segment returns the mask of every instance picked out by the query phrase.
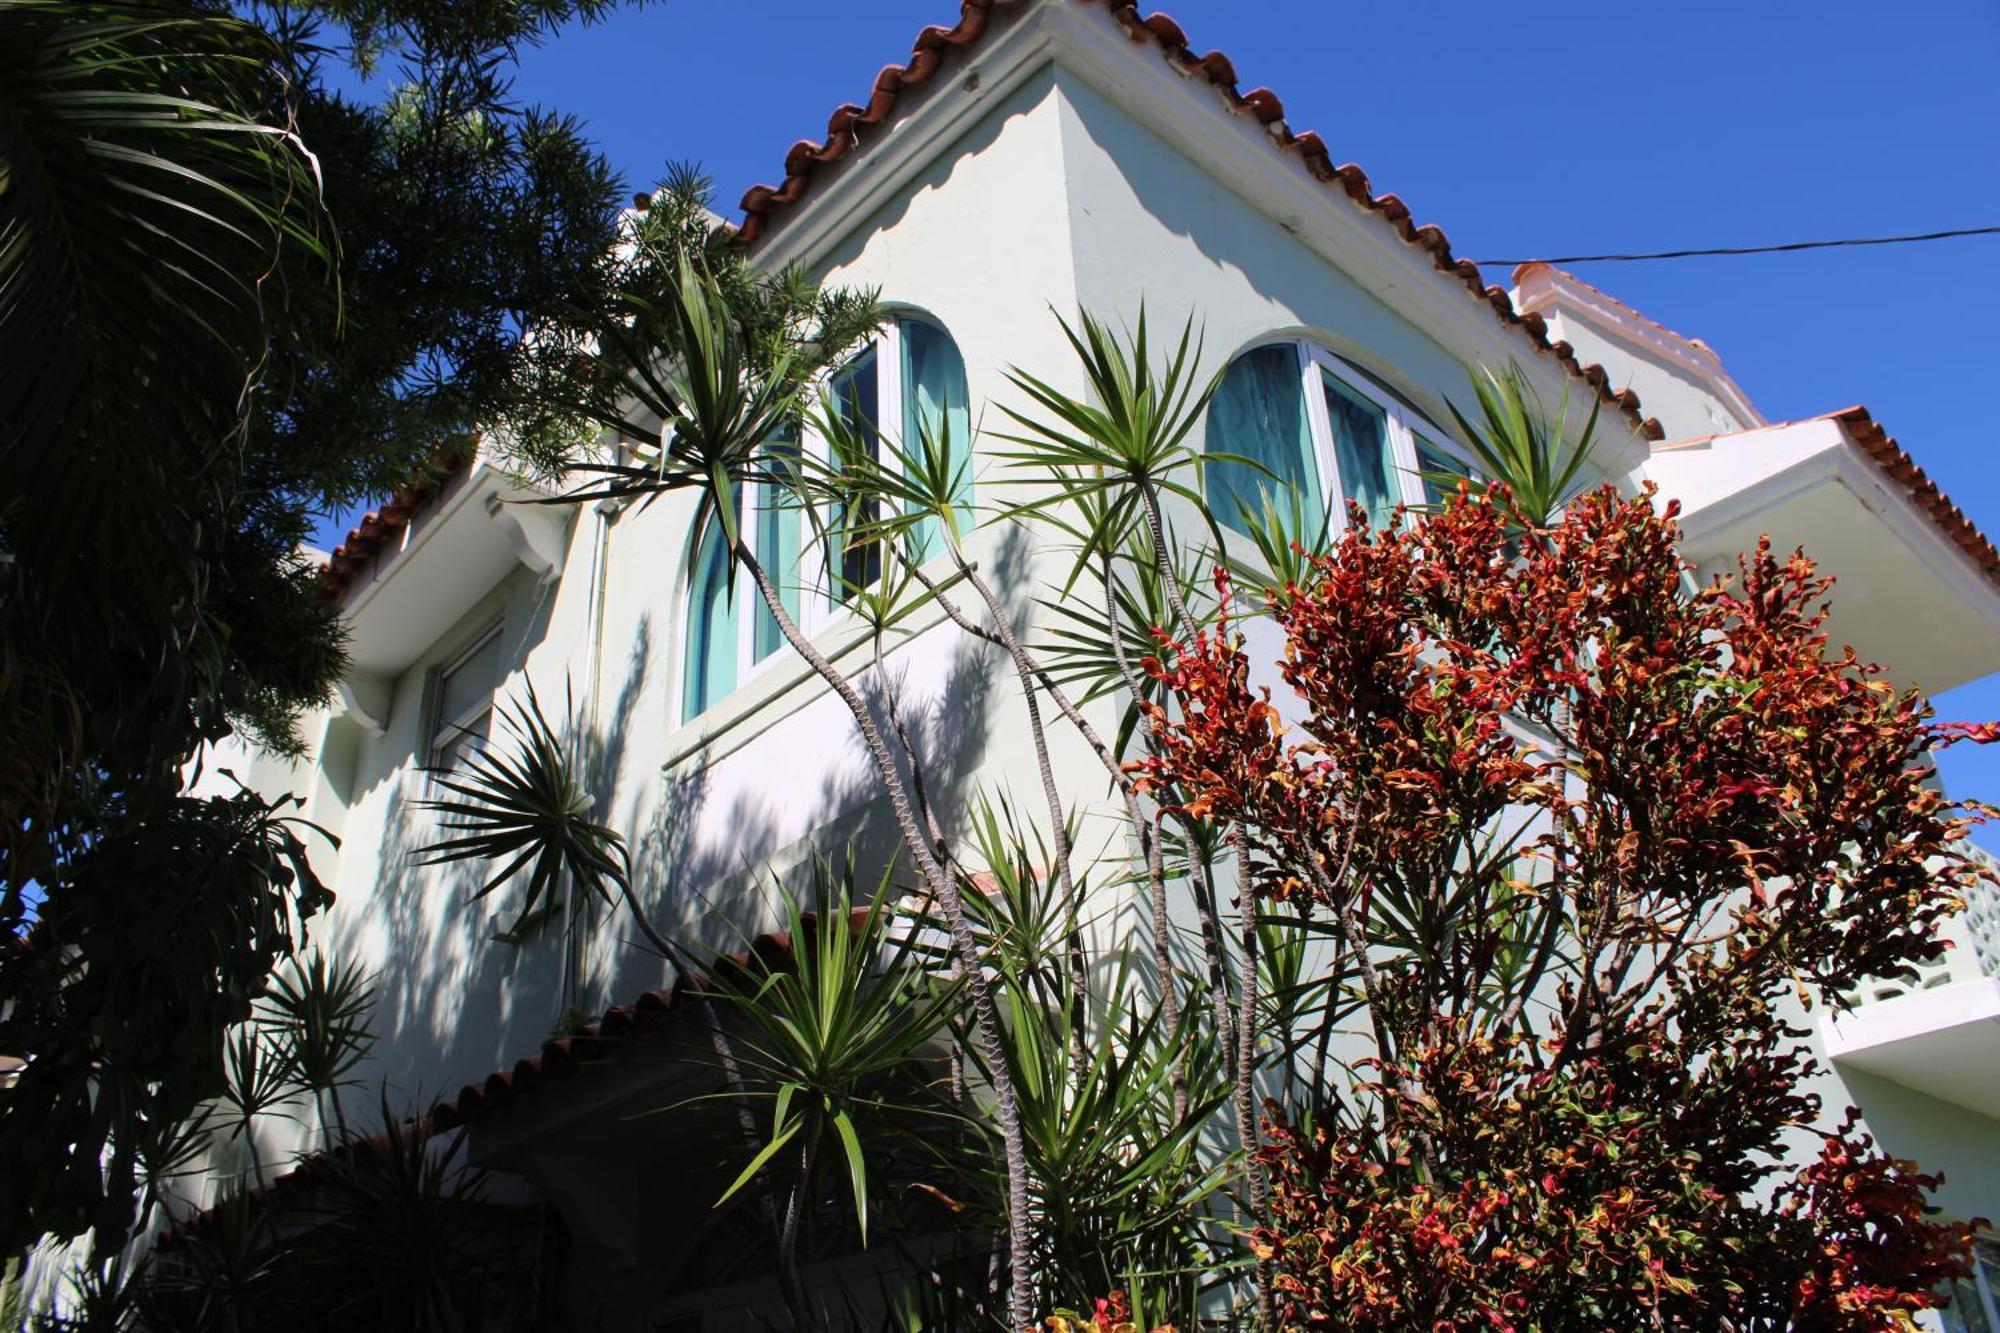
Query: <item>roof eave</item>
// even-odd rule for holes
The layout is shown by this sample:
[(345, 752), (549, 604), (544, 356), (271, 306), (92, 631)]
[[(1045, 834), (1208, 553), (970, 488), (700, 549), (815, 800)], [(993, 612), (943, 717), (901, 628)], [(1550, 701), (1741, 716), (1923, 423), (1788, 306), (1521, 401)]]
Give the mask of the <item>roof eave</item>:
[[(1380, 298), (1411, 316), (1465, 363), (1508, 364), (1528, 349), (1553, 387), (1565, 376), (1583, 380), (1629, 428), (1627, 438), (1610, 442), (1605, 471), (1628, 474), (1644, 462), (1647, 441), (1661, 438), (1659, 425), (1642, 415), (1636, 393), (1614, 389), (1603, 367), (1581, 364), (1567, 344), (1551, 341), (1542, 316), (1517, 312), (1506, 289), (1486, 284), (1476, 265), (1454, 256), (1440, 227), (1415, 224), (1407, 206), (1393, 194), (1376, 195), (1359, 166), (1335, 163), (1319, 135), (1290, 130), (1279, 98), (1268, 89), (1239, 92), (1233, 64), (1221, 52), (1196, 53), (1175, 21), (1116, 0), (969, 0), (955, 29), (925, 29), (907, 66), (890, 66), (879, 75), (866, 105), (848, 104), (834, 114), (826, 141), (802, 141), (788, 153), (783, 185), (754, 187), (745, 197), (744, 240), (764, 263), (812, 268), (858, 225), (942, 153), (994, 103), (1053, 62), (1161, 134)], [(1131, 54), (1136, 46), (1154, 51), (1180, 80), (1131, 78)], [(915, 96), (924, 113), (908, 115)], [(949, 67), (956, 84), (937, 78)], [(1329, 201), (1329, 189), (1350, 204)]]

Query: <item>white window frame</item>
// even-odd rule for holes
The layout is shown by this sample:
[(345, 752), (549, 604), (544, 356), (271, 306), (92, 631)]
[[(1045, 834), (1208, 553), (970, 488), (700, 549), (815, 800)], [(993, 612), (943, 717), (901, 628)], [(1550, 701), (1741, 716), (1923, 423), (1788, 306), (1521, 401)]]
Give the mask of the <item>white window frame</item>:
[(1342, 386), (1383, 411), (1397, 490), (1403, 504), (1414, 510), (1426, 502), (1415, 436), (1421, 434), (1429, 444), (1455, 458), (1472, 476), (1477, 474), (1464, 448), (1452, 435), (1394, 398), (1380, 391), (1366, 371), (1307, 339), (1293, 339), (1300, 360), (1300, 380), (1322, 493), (1330, 514), (1329, 532), (1336, 535), (1345, 531), (1347, 520), (1346, 483), (1339, 470), (1335, 443), (1321, 375), (1332, 374)]
[[(871, 349), (875, 355), (877, 431), (884, 442), (907, 448), (900, 435), (904, 418), (903, 323), (909, 321), (925, 323), (952, 337), (944, 324), (917, 308), (892, 309), (882, 327), (860, 349), (816, 377), (810, 392), (821, 399), (834, 380)], [(809, 526), (801, 532), (797, 624), (807, 638), (815, 638), (851, 617), (851, 608), (839, 600), (827, 562), (828, 542), (816, 540)], [(785, 657), (783, 647), (753, 661), (755, 620), (762, 596), (746, 570), (737, 569), (735, 595), (743, 609), (737, 618), (737, 673), (731, 693), (739, 692)], [(687, 692), (691, 683), (686, 651), (696, 588), (691, 578), (684, 589), (678, 624), (681, 629), (674, 706), (678, 727), (693, 727), (715, 711), (720, 701), (699, 713), (687, 714)], [(754, 546), (754, 519), (767, 502), (766, 493), (777, 489), (767, 482), (739, 488), (739, 520)], [(823, 467), (830, 462), (830, 448), (823, 434), (808, 420), (801, 423), (798, 445), (802, 456)], [(880, 465), (891, 475), (901, 472), (895, 453), (884, 450)], [(690, 539), (697, 543), (706, 535), (698, 531)]]
[(1416, 450), (1416, 435), (1455, 460), (1468, 476), (1478, 476), (1478, 469), (1457, 437), (1380, 387), (1364, 369), (1305, 337), (1257, 341), (1237, 352), (1230, 364), (1268, 346), (1289, 346), (1298, 360), (1298, 390), (1306, 402), (1306, 432), (1312, 436), (1312, 458), (1330, 536), (1337, 536), (1348, 527), (1348, 479), (1342, 476), (1322, 376), (1330, 374), (1365, 402), (1380, 409), (1388, 442), (1395, 498), (1412, 511), (1426, 503), (1421, 461)]
[[(822, 394), (852, 362), (872, 348), (876, 357), (877, 437), (895, 445), (895, 451), (885, 450), (878, 462), (886, 474), (899, 476), (902, 468), (897, 453), (912, 447), (901, 438), (905, 408), (904, 357), (902, 326), (906, 321), (926, 323), (951, 337), (944, 325), (916, 309), (893, 310), (868, 345), (822, 376), (814, 391)], [(850, 614), (847, 604), (840, 601), (825, 559), (825, 543), (813, 541), (812, 576), (807, 586), (821, 589), (810, 605), (814, 631), (834, 625)], [(802, 444), (822, 466), (829, 461), (829, 448), (822, 434), (808, 423), (802, 433)]]
[[(785, 655), (783, 646), (754, 661), (756, 615), (764, 606), (761, 594), (747, 568), (734, 566), (732, 597), (738, 609), (735, 628), (735, 680), (724, 700), (773, 668)], [(698, 589), (694, 576), (685, 581), (680, 612), (674, 713), (678, 726), (693, 726), (715, 710), (721, 699), (696, 714), (687, 712), (688, 692), (693, 682), (688, 667), (688, 650)], [(755, 548), (755, 520), (778, 488), (771, 482), (762, 481), (736, 487), (738, 506), (738, 529)], [(797, 620), (803, 633), (811, 633), (812, 592), (820, 575), (817, 543), (805, 541), (802, 533), (800, 607)], [(720, 522), (712, 511), (701, 529), (690, 535), (689, 567), (698, 577), (693, 561), (711, 526)], [(775, 580), (778, 571), (767, 571)]]
[[(490, 715), (497, 711), (501, 684), (507, 675), (505, 660), (498, 661), (494, 685), (482, 702), (470, 705), (455, 717), (447, 718), (443, 715), (446, 681), (474, 656), (499, 639), (504, 628), (504, 619), (496, 621), (473, 636), (466, 645), (434, 669), (431, 685), (432, 695), (424, 746), (425, 767), (435, 777), (444, 771), (439, 762), (440, 751), (460, 739), (467, 722), (483, 713)], [(491, 741), (490, 720), (489, 727), (482, 740)]]

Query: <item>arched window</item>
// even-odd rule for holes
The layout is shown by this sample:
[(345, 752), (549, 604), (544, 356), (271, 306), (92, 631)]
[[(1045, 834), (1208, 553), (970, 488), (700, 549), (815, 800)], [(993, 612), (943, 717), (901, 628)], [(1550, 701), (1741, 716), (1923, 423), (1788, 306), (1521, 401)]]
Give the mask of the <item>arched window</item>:
[(736, 688), (739, 647), (737, 600), (722, 525), (712, 515), (704, 529), (694, 560), (689, 593), (682, 694), (682, 713), (684, 721), (700, 715)]
[[(822, 391), (826, 410), (850, 423), (879, 466), (895, 468), (897, 452), (919, 457), (927, 440), (948, 450), (960, 514), (969, 517), (972, 498), (969, 394), (963, 359), (948, 333), (925, 318), (905, 315), (884, 327), (869, 344), (828, 375)], [(807, 448), (824, 458), (826, 443), (790, 431), (769, 441), (759, 481), (737, 487), (743, 531), (791, 619), (811, 634), (858, 592), (881, 578), (885, 553), (878, 542), (844, 540), (845, 530), (876, 518), (874, 512), (824, 515), (826, 542), (804, 543), (805, 521), (792, 486)], [(700, 539), (687, 604), (680, 716), (687, 722), (707, 711), (786, 647), (783, 633), (746, 570), (731, 571), (719, 525), (711, 521)], [(937, 522), (926, 520), (911, 541), (921, 559), (943, 554)], [(803, 588), (825, 586), (825, 598), (806, 599)]]
[[(746, 569), (731, 569), (722, 524), (710, 515), (696, 549), (687, 603), (681, 715), (685, 722), (708, 710), (748, 678), (753, 670), (784, 647), (783, 632)], [(757, 476), (734, 488), (739, 508), (739, 530), (748, 538), (759, 564), (777, 588), (781, 605), (796, 624), (801, 614), (801, 591), (808, 578), (801, 566), (803, 521), (790, 484), (801, 464), (796, 431), (788, 431), (770, 440)]]
[[(800, 465), (799, 443), (794, 430), (771, 440), (766, 465), (770, 480), (758, 490), (754, 529), (754, 547), (758, 562), (779, 590), (779, 601), (795, 624), (801, 615), (802, 562), (802, 517), (791, 498)], [(747, 590), (754, 608), (752, 664), (764, 661), (786, 644), (776, 618), (753, 586)]]
[(1211, 511), (1220, 523), (1244, 532), (1270, 494), (1280, 514), (1288, 514), (1295, 498), (1299, 512), (1308, 519), (1330, 512), (1336, 529), (1344, 522), (1347, 503), (1354, 502), (1373, 525), (1387, 522), (1398, 504), (1423, 505), (1443, 498), (1438, 473), (1466, 474), (1466, 465), (1440, 441), (1446, 438), (1407, 402), (1357, 368), (1310, 344), (1287, 342), (1256, 347), (1238, 357), (1226, 371), (1208, 410), (1205, 447), (1210, 454), (1232, 455), (1250, 462), (1220, 459), (1205, 467), (1205, 485)]
[[(952, 476), (957, 479), (956, 506), (963, 522), (970, 519), (972, 492), (969, 391), (963, 358), (949, 334), (928, 319), (906, 315), (887, 324), (867, 347), (846, 362), (827, 380), (827, 408), (855, 426), (882, 466), (895, 466), (897, 453), (915, 460), (932, 448), (944, 450)], [(877, 515), (831, 515), (834, 546), (827, 557), (831, 601), (837, 606), (881, 576), (883, 553), (875, 543), (841, 541), (839, 536), (846, 524), (872, 521)], [(913, 534), (912, 545), (920, 560), (943, 554), (942, 535), (936, 520), (925, 520)], [(893, 450), (883, 450), (881, 433), (886, 428), (893, 433)]]
[(1296, 344), (1276, 344), (1253, 349), (1237, 358), (1227, 370), (1208, 408), (1207, 449), (1212, 453), (1235, 455), (1249, 462), (1219, 460), (1206, 465), (1206, 484), (1210, 509), (1218, 521), (1241, 531), (1261, 512), (1267, 492), (1288, 490), (1299, 497), (1302, 513), (1317, 513), (1321, 504), (1312, 437), (1301, 385), (1301, 356)]
[[(929, 445), (946, 451), (953, 477), (959, 478), (956, 508), (963, 528), (969, 521), (972, 496), (969, 393), (963, 360), (952, 338), (939, 327), (921, 320), (905, 318), (895, 325), (900, 345), (900, 381), (904, 451), (914, 456)], [(936, 519), (927, 519), (915, 535), (914, 544), (920, 560), (942, 552), (942, 537)]]

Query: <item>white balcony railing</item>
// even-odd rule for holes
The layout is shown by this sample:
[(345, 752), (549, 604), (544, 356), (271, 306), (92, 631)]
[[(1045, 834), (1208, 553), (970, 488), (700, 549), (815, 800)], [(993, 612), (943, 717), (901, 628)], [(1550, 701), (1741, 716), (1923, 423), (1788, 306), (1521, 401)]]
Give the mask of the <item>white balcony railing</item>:
[[(1871, 980), (1856, 987), (1855, 996), (1860, 1005), (1895, 999), (1919, 991), (1934, 990), (1966, 981), (2000, 977), (2000, 884), (1982, 880), (1967, 893), (1967, 909), (1942, 923), (1939, 934), (1950, 946), (1940, 958), (1919, 966), (1913, 979), (1893, 981)], [(1964, 847), (1974, 860), (2000, 876), (2000, 858), (1968, 842)]]
[[(1940, 937), (1951, 946), (1910, 980), (1865, 982), (1852, 994), (1853, 1008), (1821, 1014), (1821, 1034), (1826, 1054), (1838, 1068), (1870, 1074), (1988, 1117), (2000, 1120), (2000, 886), (1982, 880), (1967, 892), (1967, 909), (1941, 924)], [(1969, 853), (1990, 870), (2000, 863), (1975, 847)]]

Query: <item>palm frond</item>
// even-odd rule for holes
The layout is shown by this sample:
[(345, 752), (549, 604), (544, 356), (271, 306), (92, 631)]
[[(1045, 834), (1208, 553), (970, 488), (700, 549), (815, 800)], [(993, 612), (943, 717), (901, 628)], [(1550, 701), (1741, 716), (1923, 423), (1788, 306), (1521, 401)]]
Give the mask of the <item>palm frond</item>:
[(560, 902), (565, 883), (606, 903), (629, 882), (629, 857), (622, 835), (590, 817), (596, 805), (569, 746), (557, 736), (531, 684), (525, 698), (505, 704), (499, 712), (505, 738), (469, 756), (463, 769), (437, 775), (436, 782), (452, 796), (422, 803), (440, 816), (450, 836), (423, 848), (419, 864), (485, 863), (490, 872), (473, 894), (480, 899), (504, 887), (520, 870), (528, 871), (513, 931), (517, 932)]
[(1567, 387), (1553, 420), (1542, 409), (1519, 366), (1511, 366), (1501, 373), (1483, 366), (1470, 373), (1480, 419), (1473, 422), (1455, 403), (1448, 405), (1461, 434), (1487, 477), (1466, 479), (1473, 493), (1483, 493), (1495, 483), (1504, 484), (1522, 521), (1532, 526), (1546, 526), (1583, 487), (1579, 480), (1592, 450), (1600, 406), (1595, 399), (1573, 445), (1567, 444), (1571, 428), (1571, 405)]
[(55, 543), (43, 565), (63, 569), (62, 554), (99, 542), (172, 550), (181, 542), (147, 540), (180, 520), (174, 512), (147, 512), (174, 488), (145, 485), (166, 461), (215, 448), (244, 425), (269, 337), (266, 313), (287, 274), (307, 270), (278, 260), (287, 251), (330, 275), (334, 241), (312, 159), (291, 127), (280, 50), (267, 33), (232, 16), (148, 0), (7, 0), (0, 4), (0, 416), (10, 427), (0, 454), (14, 479), (35, 478), (33, 523), (15, 525), (13, 540)]

